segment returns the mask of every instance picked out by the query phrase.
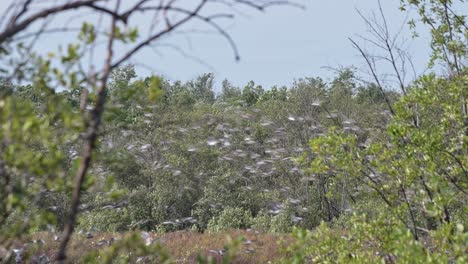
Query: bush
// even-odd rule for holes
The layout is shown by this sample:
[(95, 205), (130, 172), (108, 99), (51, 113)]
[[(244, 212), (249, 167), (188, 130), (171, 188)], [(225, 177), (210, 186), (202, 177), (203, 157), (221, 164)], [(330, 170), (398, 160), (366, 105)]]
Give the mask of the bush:
[(261, 211), (252, 221), (252, 228), (256, 230), (264, 232), (279, 233), (287, 233), (291, 232), (294, 226), (299, 223), (294, 224), (293, 217), (295, 214), (293, 208), (287, 204), (285, 204), (285, 208), (277, 215), (268, 215), (265, 211)]
[(253, 215), (257, 214), (266, 205), (266, 201), (261, 192), (248, 189), (244, 181), (236, 174), (230, 171), (226, 173), (218, 173), (216, 171), (214, 176), (210, 178), (204, 186), (203, 195), (197, 202), (194, 212), (195, 217), (199, 220), (199, 226), (205, 228), (211, 220), (221, 214), (224, 208), (244, 208), (242, 209), (248, 211)]
[(252, 221), (252, 225), (251, 227), (256, 230), (264, 232), (268, 232), (270, 230), (272, 218), (271, 216), (266, 214), (263, 212), (260, 213), (260, 214), (255, 217)]
[[(435, 231), (431, 231), (424, 241), (415, 240), (411, 232), (397, 219), (390, 217), (385, 212), (375, 218), (354, 214), (347, 223), (346, 229), (330, 228), (328, 224), (323, 223), (313, 232), (301, 229), (294, 229), (293, 234), (295, 242), (287, 248), (288, 259), (284, 259), (282, 263), (304, 263), (308, 262), (327, 263), (446, 263), (466, 263), (467, 259), (465, 255), (467, 235), (462, 225), (445, 224)], [(427, 250), (429, 245), (432, 250)]]
[(78, 229), (89, 230), (101, 231), (110, 232), (115, 232), (124, 231), (128, 230), (131, 220), (130, 216), (126, 208), (122, 208), (117, 210), (113, 209), (108, 209), (96, 210), (86, 214), (84, 214), (79, 218), (79, 222)]
[(214, 217), (209, 221), (208, 226), (208, 230), (213, 232), (217, 232), (222, 230), (231, 229), (242, 229), (249, 228), (252, 223), (252, 217), (251, 212), (238, 207), (232, 208), (234, 207), (228, 207), (223, 210), (221, 214), (216, 217)]
[(270, 232), (277, 233), (288, 233), (292, 231), (293, 225), (292, 218), (290, 213), (289, 210), (286, 210), (271, 218)]

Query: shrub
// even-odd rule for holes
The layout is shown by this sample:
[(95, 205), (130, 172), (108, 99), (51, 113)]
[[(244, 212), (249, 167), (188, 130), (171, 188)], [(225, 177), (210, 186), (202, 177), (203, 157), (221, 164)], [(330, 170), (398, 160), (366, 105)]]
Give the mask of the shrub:
[(89, 213), (82, 215), (79, 219), (79, 224), (78, 228), (85, 230), (105, 231), (109, 232), (113, 232), (124, 231), (128, 230), (131, 220), (130, 216), (126, 208), (122, 208), (117, 210), (113, 209), (109, 209), (95, 210)]
[(260, 214), (255, 217), (252, 221), (252, 225), (251, 227), (256, 230), (264, 232), (268, 232), (270, 230), (272, 218), (271, 216), (266, 214), (263, 212), (260, 213)]
[(411, 232), (397, 219), (388, 216), (388, 214), (382, 213), (376, 218), (371, 218), (365, 215), (354, 214), (347, 223), (347, 229), (330, 228), (327, 224), (323, 223), (313, 232), (301, 229), (294, 229), (293, 234), (295, 242), (287, 248), (289, 259), (284, 259), (282, 263), (303, 263), (307, 262), (330, 263), (449, 263), (465, 263), (467, 259), (464, 253), (466, 249), (466, 241), (468, 236), (461, 225), (454, 226), (450, 224), (446, 224), (437, 230), (430, 232), (428, 237), (423, 241), (415, 240)]
[(231, 229), (244, 229), (250, 227), (252, 223), (252, 217), (251, 212), (237, 207), (228, 207), (223, 210), (221, 214), (216, 217), (214, 217), (209, 221), (208, 226), (208, 230), (213, 232), (217, 232), (222, 230)]
[(271, 218), (270, 232), (277, 233), (287, 233), (292, 231), (293, 225), (292, 218), (290, 213), (289, 210), (286, 210)]

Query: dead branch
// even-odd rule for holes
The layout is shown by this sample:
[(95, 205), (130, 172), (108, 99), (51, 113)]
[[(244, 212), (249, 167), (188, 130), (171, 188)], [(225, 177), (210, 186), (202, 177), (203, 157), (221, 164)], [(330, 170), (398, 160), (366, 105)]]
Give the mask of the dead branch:
[(43, 10), (38, 12), (31, 15), (21, 22), (19, 23), (10, 24), (4, 31), (0, 33), (0, 44), (4, 43), (9, 39), (13, 37), (17, 34), (28, 28), (31, 24), (39, 20), (58, 13), (73, 9), (77, 9), (82, 7), (91, 6), (96, 2), (101, 0), (82, 0), (84, 1), (79, 1), (68, 3)]
[(391, 104), (385, 92), (385, 90), (379, 78), (375, 69), (375, 67), (372, 62), (368, 55), (352, 38), (348, 38), (352, 44), (360, 53), (365, 60), (371, 72), (375, 82), (376, 82), (377, 86), (381, 92), (388, 107), (392, 115), (396, 115)]
[[(105, 67), (101, 83), (97, 92), (97, 100), (91, 115), (90, 125), (88, 129), (81, 161), (79, 168), (75, 177), (75, 184), (72, 196), (71, 211), (69, 215), (62, 234), (62, 239), (59, 248), (57, 259), (59, 262), (63, 262), (66, 258), (66, 249), (74, 229), (79, 207), (83, 182), (91, 163), (92, 155), (95, 148), (99, 128), (104, 110), (104, 104), (106, 99), (107, 87), (107, 83), (112, 70), (111, 65), (113, 54), (113, 49), (115, 38), (117, 23), (117, 16), (113, 16), (108, 43)], [(115, 12), (118, 12), (121, 1), (117, 0), (115, 10)]]

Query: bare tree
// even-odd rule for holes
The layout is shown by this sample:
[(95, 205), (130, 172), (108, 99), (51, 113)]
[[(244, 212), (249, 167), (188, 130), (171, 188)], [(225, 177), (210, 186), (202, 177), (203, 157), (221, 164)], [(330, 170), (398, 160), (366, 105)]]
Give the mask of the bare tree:
[[(377, 51), (375, 54), (371, 53), (354, 39), (349, 37), (349, 39), (353, 46), (359, 53), (365, 61), (367, 67), (371, 74), (373, 79), (377, 86), (381, 91), (392, 114), (395, 113), (385, 93), (385, 81), (378, 73), (378, 66), (384, 66), (385, 62), (390, 67), (393, 74), (390, 75), (391, 79), (397, 84), (398, 88), (402, 94), (406, 94), (409, 81), (413, 80), (418, 76), (411, 59), (411, 56), (403, 46), (402, 37), (402, 32), (406, 23), (406, 19), (402, 24), (397, 32), (393, 34), (391, 31), (384, 12), (381, 1), (378, 1), (378, 13), (373, 13), (368, 16), (364, 15), (359, 9), (357, 12), (364, 22), (368, 30), (368, 36), (360, 35), (356, 36)], [(411, 70), (413, 74), (412, 78), (408, 78), (408, 75)]]
[[(0, 59), (5, 61), (7, 56), (16, 56), (16, 63), (11, 68), (2, 69), (8, 73), (8, 79), (20, 79), (24, 77), (23, 69), (29, 62), (29, 54), (23, 54), (15, 48), (18, 43), (27, 43), (25, 53), (32, 53), (36, 44), (51, 34), (64, 33), (83, 31), (83, 22), (91, 21), (96, 38), (81, 55), (88, 56), (90, 63), (88, 67), (84, 67), (84, 59), (80, 58), (75, 66), (81, 74), (83, 83), (96, 93), (96, 99), (88, 118), (83, 138), (83, 150), (81, 156), (81, 162), (75, 176), (70, 211), (63, 231), (57, 260), (62, 263), (66, 258), (66, 250), (74, 229), (79, 207), (81, 194), (84, 180), (92, 161), (92, 156), (97, 141), (106, 99), (108, 81), (111, 73), (114, 69), (127, 62), (142, 50), (153, 45), (169, 35), (191, 24), (210, 28), (226, 39), (233, 51), (235, 59), (239, 60), (239, 54), (235, 42), (219, 22), (220, 19), (233, 18), (232, 11), (241, 8), (248, 8), (263, 11), (269, 7), (281, 5), (300, 6), (287, 0), (199, 0), (195, 1), (177, 0), (138, 0), (132, 1), (110, 0), (80, 0), (58, 1), (22, 0), (12, 2), (3, 13), (0, 23), (0, 51), (4, 52)], [(152, 19), (146, 25), (140, 26), (136, 25), (134, 21), (143, 17)], [(94, 64), (99, 57), (95, 54), (105, 54), (104, 62), (98, 67)], [(139, 36), (141, 29), (149, 32), (144, 36)], [(52, 26), (55, 20), (62, 26), (58, 27)], [(138, 33), (131, 28), (140, 28)], [(65, 23), (59, 22), (68, 17)], [(119, 47), (119, 53), (115, 52)]]

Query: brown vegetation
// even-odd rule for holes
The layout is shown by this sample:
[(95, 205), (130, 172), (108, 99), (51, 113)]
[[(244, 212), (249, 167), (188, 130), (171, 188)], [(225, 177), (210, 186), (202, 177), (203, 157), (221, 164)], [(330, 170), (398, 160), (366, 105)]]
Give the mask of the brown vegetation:
[[(235, 239), (240, 237), (244, 238), (243, 242), (239, 248), (235, 258), (234, 263), (267, 263), (279, 260), (284, 254), (281, 249), (290, 243), (291, 239), (288, 235), (280, 234), (267, 234), (249, 230), (232, 230), (232, 231), (220, 233), (202, 233), (187, 231), (182, 231), (162, 234), (156, 233), (148, 233), (151, 243), (161, 243), (171, 256), (176, 263), (196, 263), (198, 254), (207, 257), (211, 256), (218, 263), (222, 262), (224, 255), (223, 251), (225, 246), (228, 242), (228, 237)], [(96, 233), (92, 234), (76, 234), (71, 238), (68, 262), (75, 263), (89, 253), (99, 248), (107, 247), (115, 241), (121, 239), (127, 234), (105, 233)], [(37, 256), (46, 256), (50, 259), (54, 259), (59, 243), (56, 239), (55, 235), (51, 233), (38, 233), (22, 241), (23, 242), (16, 241), (15, 244), (18, 248), (26, 248), (25, 252), (29, 259), (32, 255)]]

